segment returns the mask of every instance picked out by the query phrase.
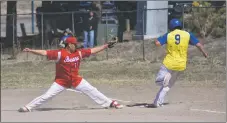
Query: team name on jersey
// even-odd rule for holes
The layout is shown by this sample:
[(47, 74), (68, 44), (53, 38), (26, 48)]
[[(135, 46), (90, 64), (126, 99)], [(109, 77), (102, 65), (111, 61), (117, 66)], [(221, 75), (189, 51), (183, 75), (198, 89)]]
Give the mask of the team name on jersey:
[(64, 61), (65, 62), (75, 62), (79, 60), (79, 57), (68, 58), (70, 57), (68, 56), (67, 55)]

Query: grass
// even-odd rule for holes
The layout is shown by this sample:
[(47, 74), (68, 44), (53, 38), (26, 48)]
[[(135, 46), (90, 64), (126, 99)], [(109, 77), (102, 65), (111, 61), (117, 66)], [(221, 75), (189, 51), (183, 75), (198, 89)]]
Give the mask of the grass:
[[(80, 69), (80, 74), (87, 80), (93, 84), (105, 84), (117, 86), (127, 85), (154, 84), (155, 76), (158, 71), (161, 64), (163, 58), (164, 52), (163, 48), (155, 48), (152, 41), (146, 41), (145, 43), (146, 61), (141, 61), (142, 57), (142, 53), (141, 42), (127, 42), (118, 44), (115, 48), (108, 50), (109, 60), (105, 60), (106, 58), (106, 52), (103, 52), (86, 59), (82, 62)], [(225, 58), (225, 45), (224, 38), (220, 39), (216, 39), (215, 41), (209, 40), (205, 43), (205, 47), (209, 55), (208, 59), (203, 58), (201, 54), (198, 50), (193, 47), (189, 47), (189, 59), (187, 69), (179, 76), (177, 84), (181, 86), (192, 86), (196, 87), (203, 86), (212, 86), (225, 87), (226, 75), (225, 67), (226, 63)], [(29, 54), (23, 53), (19, 53), (16, 60), (2, 60), (1, 69), (1, 88), (40, 88), (49, 86), (54, 80), (55, 68), (54, 62), (48, 61), (44, 58), (39, 57)]]
[[(111, 61), (84, 61), (81, 67), (80, 74), (87, 80), (94, 84), (107, 84), (116, 86), (129, 85), (134, 85), (154, 83), (155, 76), (158, 71), (160, 64), (158, 63), (151, 63), (147, 61), (145, 62), (124, 61), (120, 61), (116, 62), (109, 60)], [(25, 62), (21, 62), (10, 64), (6, 64), (2, 66), (2, 74), (1, 87), (5, 89), (6, 88), (40, 88), (49, 86), (53, 82), (55, 71), (55, 66), (53, 62), (45, 61), (36, 61), (38, 62), (30, 61)], [(178, 80), (182, 86), (199, 86), (203, 85), (210, 86), (224, 86), (225, 76), (224, 70), (220, 67), (216, 67), (211, 70), (211, 69), (206, 66), (195, 66), (189, 65), (189, 68), (182, 74), (180, 76)]]

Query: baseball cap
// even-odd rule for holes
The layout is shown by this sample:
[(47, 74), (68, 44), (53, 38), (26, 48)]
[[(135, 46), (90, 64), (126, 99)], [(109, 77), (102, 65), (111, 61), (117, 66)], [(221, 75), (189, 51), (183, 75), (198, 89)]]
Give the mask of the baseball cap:
[(70, 37), (66, 38), (65, 44), (66, 43), (77, 44), (77, 38), (75, 37)]

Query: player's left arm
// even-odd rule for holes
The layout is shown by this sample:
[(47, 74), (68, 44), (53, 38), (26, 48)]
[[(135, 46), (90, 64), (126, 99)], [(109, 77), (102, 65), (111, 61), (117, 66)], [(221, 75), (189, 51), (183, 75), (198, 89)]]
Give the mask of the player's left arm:
[(119, 38), (115, 37), (112, 39), (113, 40), (101, 46), (95, 47), (96, 48), (91, 48), (91, 54), (95, 54), (102, 51), (107, 48), (111, 48), (115, 46), (114, 45), (117, 43), (118, 39)]
[(95, 54), (102, 51), (107, 48), (108, 48), (108, 44), (104, 44), (104, 45), (92, 48), (91, 49), (91, 54)]
[(108, 44), (107, 44), (93, 48), (82, 49), (78, 50), (81, 52), (81, 57), (83, 58), (88, 57), (92, 54), (94, 54), (102, 51), (108, 47)]
[(204, 47), (195, 36), (191, 33), (190, 34), (190, 44), (195, 46), (201, 51), (199, 52), (203, 52), (202, 53), (205, 58), (209, 57), (208, 56), (204, 48)]
[(99, 46), (93, 48), (83, 49), (80, 50), (82, 57), (83, 58), (88, 57), (92, 54), (95, 54), (104, 50), (108, 48), (110, 48), (114, 47), (114, 44), (118, 41), (111, 41), (106, 44)]
[(168, 33), (164, 34), (164, 35), (159, 37), (156, 39), (155, 40), (155, 45), (157, 46), (161, 46), (167, 43), (167, 39)]

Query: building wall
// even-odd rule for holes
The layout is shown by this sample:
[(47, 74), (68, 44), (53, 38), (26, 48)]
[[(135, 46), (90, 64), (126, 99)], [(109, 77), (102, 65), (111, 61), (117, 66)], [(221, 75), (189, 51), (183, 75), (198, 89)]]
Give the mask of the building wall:
[[(168, 1), (138, 1), (137, 4), (137, 20), (136, 31), (136, 35), (137, 37), (141, 37), (141, 35), (144, 39), (151, 38), (155, 38), (167, 32), (168, 26), (168, 10), (148, 10), (150, 9), (168, 8)], [(147, 11), (141, 11), (141, 9), (145, 9), (143, 8), (147, 9)], [(144, 28), (144, 32), (143, 30)]]
[(146, 1), (147, 4), (146, 9), (147, 7), (146, 18), (146, 31), (144, 39), (145, 38), (155, 38), (161, 35), (162, 35), (167, 32), (168, 28), (168, 10), (148, 10), (151, 9), (168, 8), (168, 1)]

